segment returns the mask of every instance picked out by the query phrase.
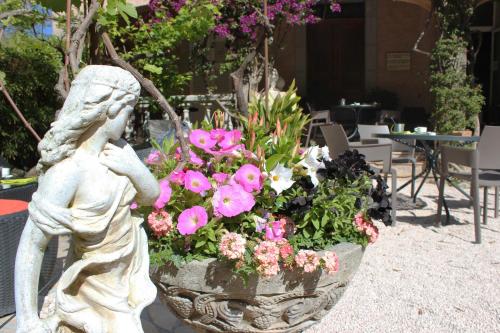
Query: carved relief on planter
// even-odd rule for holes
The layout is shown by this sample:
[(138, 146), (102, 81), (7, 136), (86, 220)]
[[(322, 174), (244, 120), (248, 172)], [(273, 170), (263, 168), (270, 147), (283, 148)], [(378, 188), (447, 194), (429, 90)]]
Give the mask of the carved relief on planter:
[(251, 276), (246, 286), (240, 278), (231, 273), (230, 267), (214, 260), (190, 263), (180, 269), (172, 267), (164, 267), (151, 274), (158, 287), (161, 301), (172, 309), (176, 315), (189, 325), (211, 332), (242, 332), (254, 333), (261, 332), (286, 333), (299, 332), (321, 320), (341, 297), (360, 262), (363, 253), (360, 246), (345, 243), (337, 245), (334, 249), (340, 259), (340, 270), (334, 277), (322, 272), (306, 274), (302, 272), (286, 271), (281, 275), (266, 279)]

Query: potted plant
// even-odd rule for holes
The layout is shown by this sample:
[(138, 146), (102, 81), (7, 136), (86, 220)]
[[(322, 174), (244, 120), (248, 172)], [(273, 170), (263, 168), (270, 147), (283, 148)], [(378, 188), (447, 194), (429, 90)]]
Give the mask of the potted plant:
[(268, 108), (259, 100), (250, 104), (249, 117), (241, 120), (241, 130), (228, 131), (222, 128), (223, 117), (216, 112), (214, 124), (206, 123), (189, 133), (190, 159), (185, 165), (176, 166), (181, 157), (179, 146), (167, 140), (148, 156), (147, 162), (160, 181), (162, 193), (153, 207), (141, 207), (150, 229), (150, 254), (153, 267), (151, 274), (159, 289), (162, 301), (170, 306), (178, 316), (190, 325), (213, 332), (299, 332), (322, 318), (341, 296), (361, 261), (364, 247), (377, 239), (378, 232), (370, 217), (389, 220), (387, 196), (381, 178), (376, 178), (377, 186), (373, 186), (373, 174), (361, 155), (356, 152), (349, 152), (332, 161), (326, 148), (313, 147), (304, 151), (300, 147), (301, 132), (308, 120), (298, 106), (299, 98), (292, 87), (284, 96), (276, 98)]

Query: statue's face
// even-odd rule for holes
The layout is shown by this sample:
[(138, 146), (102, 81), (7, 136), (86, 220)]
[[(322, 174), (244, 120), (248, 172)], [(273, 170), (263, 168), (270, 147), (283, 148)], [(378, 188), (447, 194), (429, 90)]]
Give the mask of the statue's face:
[(106, 132), (110, 140), (115, 141), (120, 139), (126, 127), (129, 118), (133, 110), (133, 105), (129, 104), (125, 104), (123, 107), (114, 118), (108, 118), (105, 124), (106, 128)]

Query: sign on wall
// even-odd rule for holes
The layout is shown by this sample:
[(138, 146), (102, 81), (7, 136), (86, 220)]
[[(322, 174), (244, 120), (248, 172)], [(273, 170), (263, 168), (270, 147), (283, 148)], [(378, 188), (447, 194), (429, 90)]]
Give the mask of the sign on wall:
[(386, 69), (389, 71), (409, 71), (411, 68), (411, 54), (408, 52), (388, 52), (390, 53), (386, 53)]

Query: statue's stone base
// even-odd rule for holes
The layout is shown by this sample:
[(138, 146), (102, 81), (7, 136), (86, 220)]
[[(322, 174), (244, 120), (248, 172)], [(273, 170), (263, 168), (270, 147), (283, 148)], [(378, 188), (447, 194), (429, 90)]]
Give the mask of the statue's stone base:
[(335, 246), (332, 250), (338, 254), (340, 265), (339, 272), (332, 276), (320, 271), (308, 274), (301, 271), (285, 271), (278, 276), (266, 279), (255, 276), (250, 277), (247, 283), (233, 273), (230, 266), (212, 259), (192, 262), (179, 269), (172, 266), (166, 266), (152, 273), (152, 278), (158, 286), (161, 301), (172, 309), (177, 316), (200, 332), (290, 333), (299, 332), (321, 320), (340, 298), (361, 262), (363, 251), (361, 246), (347, 243), (343, 243)]

